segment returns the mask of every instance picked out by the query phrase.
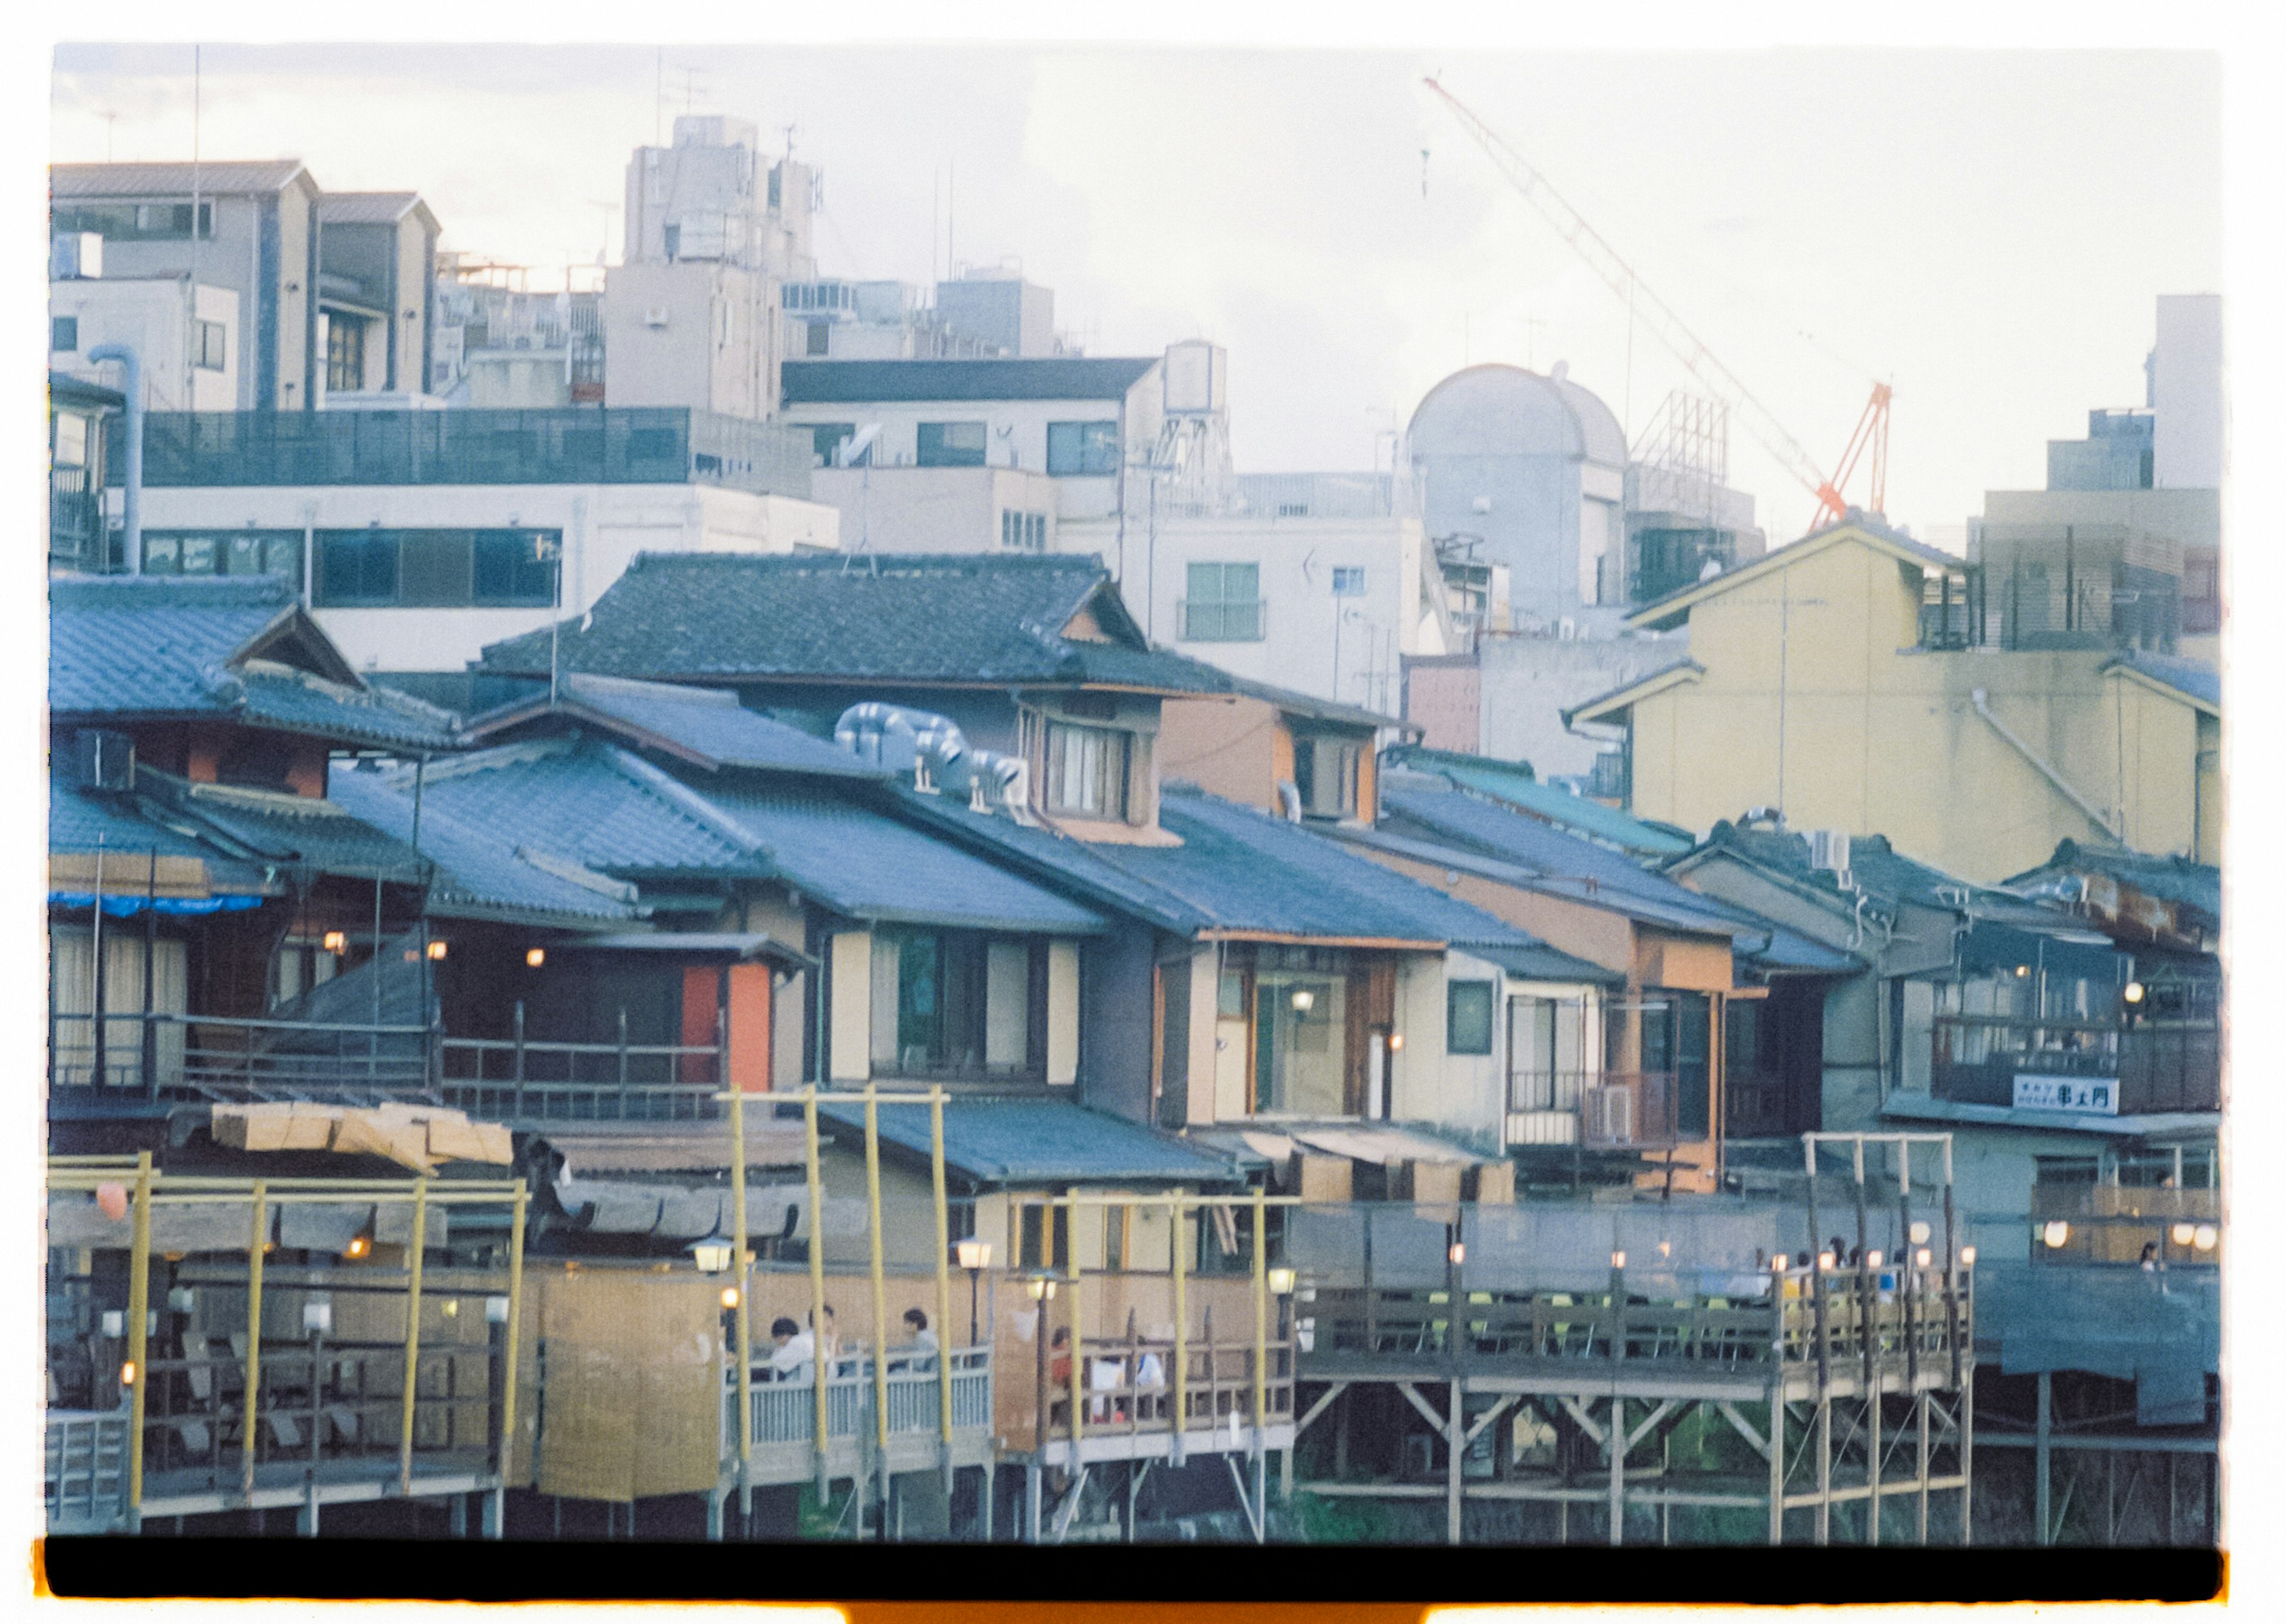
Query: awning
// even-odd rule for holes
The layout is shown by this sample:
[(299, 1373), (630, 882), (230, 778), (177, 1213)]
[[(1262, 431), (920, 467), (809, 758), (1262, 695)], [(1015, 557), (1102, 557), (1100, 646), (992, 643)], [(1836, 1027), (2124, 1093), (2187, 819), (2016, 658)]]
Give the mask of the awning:
[(1980, 918), (1959, 941), (1959, 968), (1967, 974), (2012, 972), (2021, 966), (2099, 983), (2123, 984), (2129, 979), (2131, 957), (2117, 950), (2109, 939), (2086, 933), (2036, 933)]
[(690, 932), (619, 932), (570, 940), (556, 945), (559, 951), (637, 951), (671, 953), (694, 958), (725, 958), (739, 962), (766, 957), (795, 966), (811, 966), (816, 962), (808, 956), (761, 933)]

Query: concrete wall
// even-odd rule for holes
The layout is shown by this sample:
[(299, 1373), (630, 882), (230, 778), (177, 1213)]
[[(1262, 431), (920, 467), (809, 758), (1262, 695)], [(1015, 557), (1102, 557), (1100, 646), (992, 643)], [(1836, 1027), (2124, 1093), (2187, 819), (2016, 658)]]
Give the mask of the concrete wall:
[(1529, 761), (1540, 777), (1589, 773), (1603, 742), (1571, 732), (1564, 725), (1562, 711), (1625, 685), (1685, 656), (1690, 645), (1684, 635), (1586, 640), (1522, 635), (1485, 638), (1479, 651), (1481, 721), (1480, 743), (1460, 747), (1502, 760)]
[[(560, 530), (564, 549), (563, 604), (566, 613), (584, 612), (644, 549), (785, 553), (799, 548), (832, 548), (838, 542), (838, 514), (821, 504), (708, 485), (596, 485), (148, 487), (143, 495), (146, 528), (330, 530), (381, 527), (507, 527)], [(548, 625), (553, 611), (538, 608), (317, 609), (316, 618), (359, 669), (456, 672), (478, 657), (485, 644)]]
[(812, 500), (835, 507), (842, 516), (840, 532), (848, 550), (891, 553), (1004, 552), (1004, 514), (1037, 517), (1044, 531), (1044, 552), (1058, 551), (1059, 481), (1036, 471), (1004, 468), (947, 469), (865, 466), (848, 469), (820, 468), (812, 476)]
[(2159, 296), (2150, 393), (2155, 412), (2154, 483), (2160, 487), (2215, 489), (2220, 485), (2225, 461), (2225, 414), (2222, 300), (2219, 295)]
[(603, 311), (605, 327), (605, 399), (613, 406), (679, 406), (753, 419), (770, 417), (777, 399), (777, 326), (776, 283), (760, 272), (713, 261), (632, 263), (609, 270)]
[(2098, 669), (2109, 656), (2100, 651), (1921, 653), (1917, 648), (1918, 573), (1872, 546), (1844, 537), (1740, 589), (1708, 599), (1691, 611), (1691, 650), (1706, 675), (1651, 695), (1632, 707), (1633, 806), (1636, 814), (1701, 832), (1754, 806), (1780, 806), (1792, 826), (1887, 834), (1896, 848), (1961, 877), (1987, 884), (2038, 864), (2062, 838), (2090, 839), (2092, 824), (1974, 709), (1976, 690), (2000, 721), (2101, 811), (2121, 810), (2124, 839), (2141, 851), (2188, 852), (2195, 845), (2196, 714), (2187, 703)]
[[(76, 318), (78, 345), (74, 351), (51, 351), (51, 369), (114, 388), (123, 384), (123, 369), (114, 363), (91, 364), (88, 352), (104, 344), (121, 343), (134, 349), (141, 363), (146, 409), (153, 411), (230, 411), (237, 408), (243, 345), (238, 295), (231, 287), (191, 283), (186, 277), (77, 279), (50, 283), (49, 315)], [(225, 327), (225, 366), (217, 371), (193, 366), (193, 319)]]
[(1482, 686), (1480, 665), (1473, 654), (1407, 658), (1403, 663), (1402, 716), (1425, 729), (1422, 743), (1429, 748), (1471, 753), (1482, 753)]

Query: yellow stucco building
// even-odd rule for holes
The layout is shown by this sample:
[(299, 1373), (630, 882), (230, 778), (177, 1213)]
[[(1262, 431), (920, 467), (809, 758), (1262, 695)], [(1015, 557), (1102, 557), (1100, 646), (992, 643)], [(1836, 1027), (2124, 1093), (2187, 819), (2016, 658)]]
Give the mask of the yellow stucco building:
[(2212, 668), (2156, 653), (2093, 648), (2020, 650), (1980, 645), (1969, 631), (1975, 584), (1962, 561), (1874, 524), (1852, 519), (1636, 611), (1630, 624), (1651, 630), (1688, 626), (1689, 658), (1565, 713), (1567, 724), (1587, 733), (1617, 729), (1625, 755), (1629, 811), (1700, 832), (1756, 807), (1778, 808), (1793, 828), (1887, 834), (1896, 849), (1972, 880), (1990, 883), (2039, 864), (2062, 839), (2111, 840), (2143, 852), (2220, 861), (2220, 689)]

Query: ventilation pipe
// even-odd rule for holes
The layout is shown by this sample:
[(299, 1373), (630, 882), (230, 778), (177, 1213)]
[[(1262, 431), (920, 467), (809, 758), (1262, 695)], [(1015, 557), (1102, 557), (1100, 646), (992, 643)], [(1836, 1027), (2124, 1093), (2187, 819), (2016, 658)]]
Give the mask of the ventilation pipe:
[(123, 516), (126, 569), (139, 574), (142, 556), (140, 504), (143, 473), (145, 410), (139, 357), (130, 346), (108, 343), (89, 351), (87, 359), (95, 363), (116, 361), (124, 368), (123, 392), (125, 398), (125, 451)]
[(1036, 824), (1029, 807), (1029, 763), (1020, 758), (988, 750), (969, 749), (950, 766), (940, 781), (941, 787), (952, 793), (966, 793), (972, 809), (982, 815), (1001, 809), (1017, 823), (1029, 825)]
[(942, 775), (963, 756), (967, 746), (958, 725), (943, 716), (877, 702), (863, 702), (846, 709), (835, 726), (836, 745), (896, 773), (911, 772), (915, 788), (932, 792)]

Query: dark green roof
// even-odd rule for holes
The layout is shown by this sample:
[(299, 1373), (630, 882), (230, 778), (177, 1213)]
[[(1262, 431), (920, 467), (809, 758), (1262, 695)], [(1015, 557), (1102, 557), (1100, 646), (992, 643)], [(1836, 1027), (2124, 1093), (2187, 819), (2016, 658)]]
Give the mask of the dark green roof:
[[(947, 1166), (976, 1185), (1062, 1186), (1072, 1183), (1135, 1182), (1195, 1187), (1242, 1183), (1242, 1171), (1231, 1158), (1139, 1124), (1060, 1099), (954, 1099), (942, 1108)], [(883, 1143), (926, 1159), (932, 1152), (930, 1110), (926, 1105), (893, 1103), (876, 1106), (878, 1131)], [(858, 1100), (828, 1100), (820, 1105), (820, 1115), (862, 1135), (865, 1110)], [(862, 1146), (862, 1137), (844, 1134), (847, 1141)]]
[(1537, 782), (1529, 762), (1510, 762), (1423, 746), (1399, 745), (1383, 752), (1383, 763), (1442, 777), (1456, 786), (1499, 800), (1530, 816), (1616, 847), (1634, 857), (1653, 859), (1680, 855), (1691, 848), (1693, 839), (1687, 832), (1667, 825), (1651, 823), (1557, 786)]
[(553, 701), (545, 691), (471, 719), (466, 730), (472, 738), (487, 739), (551, 716), (581, 722), (710, 770), (728, 768), (871, 780), (888, 776), (884, 770), (828, 742), (740, 706), (736, 695), (727, 690), (574, 673), (563, 674)]

